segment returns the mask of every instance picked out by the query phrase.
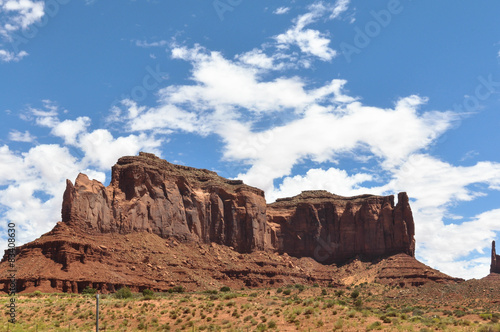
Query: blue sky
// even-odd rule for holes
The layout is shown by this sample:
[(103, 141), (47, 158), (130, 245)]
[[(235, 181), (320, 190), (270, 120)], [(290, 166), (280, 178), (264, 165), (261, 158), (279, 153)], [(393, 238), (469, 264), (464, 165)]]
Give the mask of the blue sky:
[(50, 230), (60, 218), (60, 209), (66, 178), (74, 180), (80, 171), (107, 184), (110, 179), (110, 168), (121, 155), (134, 155), (141, 151), (153, 152), (171, 162), (215, 170), (224, 177), (237, 178), (265, 190), (268, 202), (309, 189), (324, 189), (340, 195), (409, 193), (416, 222), (417, 259), (456, 277), (479, 278), (488, 274), (491, 241), (500, 237), (500, 159), (497, 144), (500, 140), (500, 2), (489, 0), (481, 2), (386, 0), (291, 1), (235, 0), (196, 1), (0, 0), (0, 220), (17, 222), (19, 242), (31, 241)]

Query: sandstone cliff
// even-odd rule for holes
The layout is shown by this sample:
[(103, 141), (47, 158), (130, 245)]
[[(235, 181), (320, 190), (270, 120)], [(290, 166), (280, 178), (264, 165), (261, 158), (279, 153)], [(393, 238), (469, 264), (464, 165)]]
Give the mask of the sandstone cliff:
[[(354, 275), (364, 275), (362, 280), (401, 285), (419, 285), (429, 282), (453, 282), (457, 281), (416, 261), (413, 218), (406, 193), (400, 193), (395, 206), (393, 196), (364, 195), (353, 197), (342, 197), (323, 191), (310, 191), (266, 205), (263, 190), (245, 185), (242, 181), (225, 179), (210, 171), (171, 164), (150, 154), (140, 152), (140, 156), (120, 158), (112, 170), (112, 179), (107, 187), (83, 174), (79, 175), (74, 184), (68, 180), (62, 207), (62, 219), (52, 231), (18, 249), (17, 262), (18, 291), (50, 291), (81, 292), (86, 285), (108, 293), (126, 285), (135, 290), (148, 288), (163, 291), (176, 284), (182, 284), (189, 289), (210, 288), (226, 284), (251, 287), (293, 283), (351, 284), (362, 281)], [(0, 275), (6, 275), (8, 266), (5, 256), (0, 265)], [(1, 279), (2, 289), (7, 292), (9, 279)], [(371, 264), (375, 267), (365, 274), (360, 273)], [(383, 260), (390, 255), (395, 259)]]
[(109, 186), (105, 187), (97, 181), (92, 181), (84, 174), (79, 175), (74, 185), (68, 179), (62, 209), (62, 221), (70, 226), (101, 233), (118, 233), (125, 234), (144, 231), (156, 234), (164, 238), (172, 237), (182, 241), (190, 241), (208, 243), (213, 242), (233, 247), (240, 252), (247, 252), (266, 249), (269, 245), (269, 233), (266, 222), (266, 205), (263, 191), (246, 185), (237, 180), (227, 180), (210, 171), (171, 164), (151, 154), (142, 153), (137, 157), (121, 157), (112, 169), (112, 179)]
[(400, 253), (405, 253), (414, 257), (415, 244), (414, 237), (414, 223), (407, 193), (399, 193), (396, 207), (393, 196), (381, 196), (365, 195), (353, 197), (343, 197), (324, 191), (307, 191), (293, 198), (279, 199), (274, 203), (269, 205), (267, 210), (269, 223), (272, 229), (273, 243), (279, 252), (284, 252), (297, 257), (312, 257), (322, 263), (341, 263), (358, 255), (370, 259)]

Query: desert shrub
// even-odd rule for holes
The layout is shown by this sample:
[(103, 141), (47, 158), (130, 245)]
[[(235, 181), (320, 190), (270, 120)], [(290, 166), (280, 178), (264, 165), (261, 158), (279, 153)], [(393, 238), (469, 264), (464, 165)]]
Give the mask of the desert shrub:
[(326, 294), (327, 296), (327, 292), (326, 289), (322, 289), (321, 295), (325, 296)]
[(284, 291), (283, 289), (283, 294), (286, 295), (290, 295), (291, 294), (291, 290), (289, 289), (285, 289)]
[(175, 286), (168, 290), (169, 293), (184, 293), (185, 291), (184, 287), (182, 286)]
[(211, 294), (218, 294), (218, 291), (216, 290), (206, 290), (202, 293)]
[(308, 307), (304, 309), (304, 315), (310, 315), (314, 313), (314, 309), (312, 307)]
[(359, 290), (355, 289), (351, 294), (351, 296), (350, 294), (351, 298), (355, 299), (359, 297), (360, 293), (359, 294)]
[(278, 288), (277, 291), (277, 293), (281, 293), (283, 291), (282, 288)]
[(316, 288), (320, 286), (319, 285), (318, 283), (314, 283), (313, 286), (314, 287)]
[(452, 313), (457, 317), (462, 317), (466, 315), (466, 313), (464, 311), (460, 310), (456, 310)]
[(225, 300), (229, 300), (237, 297), (237, 294), (235, 293), (226, 293), (228, 294), (224, 294), (223, 299)]
[(97, 293), (97, 289), (93, 288), (91, 288), (88, 286), (86, 286), (85, 289), (82, 290), (82, 294), (91, 295), (95, 295)]
[(423, 310), (419, 309), (414, 309), (412, 313), (413, 316), (423, 316), (424, 312)]
[(378, 330), (381, 329), (381, 325), (383, 325), (379, 322), (377, 321), (371, 324), (367, 327), (367, 331), (370, 331), (376, 329)]
[(132, 297), (132, 293), (130, 289), (127, 287), (123, 287), (114, 293), (114, 296), (119, 299), (123, 299), (130, 298)]
[(483, 314), (479, 314), (480, 318), (482, 318), (484, 320), (490, 320), (492, 318), (492, 314), (488, 313), (481, 313)]
[(500, 331), (500, 325), (498, 324), (496, 325), (484, 325), (480, 327), (477, 331), (480, 332), (496, 332)]
[(151, 298), (154, 294), (154, 292), (152, 290), (148, 289), (144, 289), (142, 292), (143, 296), (151, 296)]
[(228, 292), (230, 291), (230, 287), (226, 286), (224, 286), (220, 288), (220, 291), (223, 292)]
[(337, 290), (336, 289), (335, 294), (337, 297), (341, 297), (345, 292), (344, 290)]
[(302, 292), (305, 288), (305, 286), (301, 284), (296, 284), (293, 286), (299, 290), (299, 292)]
[(362, 307), (362, 303), (363, 303), (361, 299), (359, 298), (357, 298), (354, 302), (354, 304), (356, 308), (360, 308)]

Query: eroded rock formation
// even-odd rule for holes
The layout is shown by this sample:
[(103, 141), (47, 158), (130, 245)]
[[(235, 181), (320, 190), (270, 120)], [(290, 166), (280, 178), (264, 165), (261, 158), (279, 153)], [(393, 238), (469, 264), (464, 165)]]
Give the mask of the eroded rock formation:
[(233, 247), (240, 252), (249, 252), (253, 250), (265, 250), (268, 246), (270, 237), (266, 222), (266, 204), (263, 191), (246, 185), (237, 180), (227, 180), (210, 171), (171, 164), (151, 154), (142, 153), (137, 157), (121, 157), (112, 169), (112, 179), (109, 186), (105, 187), (96, 180), (89, 180), (86, 175), (80, 174), (73, 185), (68, 179), (62, 209), (62, 221), (66, 224), (93, 232), (125, 234), (144, 231), (156, 234), (164, 238), (172, 237), (182, 241), (190, 241), (208, 243), (213, 242)]
[(495, 273), (500, 274), (500, 256), (496, 254), (495, 241), (493, 241), (492, 244), (492, 253), (491, 262), (490, 273)]
[(396, 207), (393, 196), (383, 196), (365, 195), (353, 197), (343, 197), (324, 191), (306, 191), (293, 198), (279, 199), (274, 203), (269, 205), (267, 210), (269, 223), (272, 229), (274, 244), (277, 250), (298, 257), (312, 257), (322, 263), (341, 263), (353, 257), (360, 255), (370, 259), (399, 253), (404, 253), (414, 257), (415, 242), (414, 237), (414, 223), (407, 193), (399, 193)]
[[(358, 256), (368, 267), (372, 259), (380, 268), (370, 272), (367, 280), (379, 280), (384, 283), (403, 285), (419, 285), (427, 281), (456, 282), (453, 278), (432, 272), (414, 259), (414, 224), (407, 194), (401, 192), (395, 205), (393, 196), (364, 195), (353, 197), (342, 197), (323, 191), (310, 191), (266, 205), (263, 190), (245, 185), (242, 181), (225, 179), (210, 171), (171, 164), (150, 154), (140, 152), (140, 156), (120, 158), (112, 170), (112, 179), (107, 187), (83, 174), (79, 175), (74, 184), (68, 180), (62, 207), (62, 219), (52, 231), (18, 249), (17, 262), (18, 291), (50, 291), (81, 292), (87, 285), (108, 293), (126, 285), (136, 290), (147, 288), (161, 291), (180, 283), (191, 289), (210, 288), (224, 284), (253, 287), (295, 282), (312, 282), (346, 284), (354, 282), (350, 274), (356, 272), (348, 265), (364, 267), (352, 261)], [(5, 256), (0, 265), (0, 274), (5, 276), (8, 266)], [(392, 254), (400, 257), (385, 264), (382, 260)], [(3, 290), (7, 290), (9, 280), (2, 278)], [(341, 267), (329, 263), (348, 264)]]

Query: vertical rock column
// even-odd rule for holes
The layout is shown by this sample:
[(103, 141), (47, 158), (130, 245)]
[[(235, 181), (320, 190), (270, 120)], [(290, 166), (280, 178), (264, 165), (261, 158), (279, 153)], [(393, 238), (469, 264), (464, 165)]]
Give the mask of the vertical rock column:
[(493, 273), (500, 273), (500, 256), (496, 254), (495, 241), (493, 241), (492, 244), (492, 255), (490, 272)]

